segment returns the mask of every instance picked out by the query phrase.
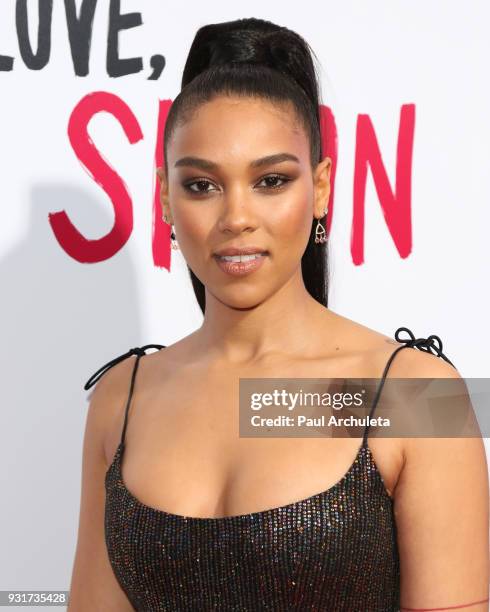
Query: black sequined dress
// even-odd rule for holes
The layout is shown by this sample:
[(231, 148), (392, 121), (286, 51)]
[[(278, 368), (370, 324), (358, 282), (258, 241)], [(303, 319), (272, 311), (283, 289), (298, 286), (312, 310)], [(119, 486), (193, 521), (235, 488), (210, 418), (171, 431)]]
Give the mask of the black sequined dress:
[[(120, 443), (106, 475), (105, 537), (109, 557), (115, 576), (136, 611), (201, 612), (257, 612), (261, 611), (390, 612), (400, 610), (400, 573), (396, 525), (392, 498), (387, 492), (367, 442), (368, 424), (354, 462), (340, 480), (327, 490), (284, 506), (246, 514), (214, 518), (181, 516), (147, 506), (134, 497), (125, 486), (121, 471), (128, 414), (139, 360), (149, 348), (166, 348), (155, 343), (132, 349), (109, 362), (91, 376), (84, 388), (89, 389), (108, 369), (132, 355), (136, 355)], [(394, 351), (386, 365), (369, 415), (373, 415), (388, 369), (394, 357), (402, 348), (413, 347), (436, 354), (451, 363), (442, 352), (442, 342), (438, 336), (416, 339), (410, 330), (402, 327), (397, 330), (394, 338), (403, 344)], [(401, 331), (409, 332), (409, 340), (400, 339)]]

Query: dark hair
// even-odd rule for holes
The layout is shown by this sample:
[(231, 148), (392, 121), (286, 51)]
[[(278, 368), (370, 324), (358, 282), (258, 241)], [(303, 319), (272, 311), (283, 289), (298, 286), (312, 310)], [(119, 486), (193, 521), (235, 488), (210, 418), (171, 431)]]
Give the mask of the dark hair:
[[(199, 105), (210, 101), (219, 94), (262, 98), (278, 104), (292, 104), (309, 137), (312, 169), (323, 159), (321, 141), (318, 79), (312, 57), (313, 52), (306, 41), (292, 30), (261, 19), (246, 18), (203, 26), (197, 31), (189, 52), (183, 73), (181, 91), (171, 105), (164, 129), (164, 148), (165, 172), (168, 176), (168, 169), (166, 152), (171, 135), (176, 126), (185, 122)], [(311, 296), (323, 305), (328, 306), (328, 271), (327, 250), (328, 242), (315, 244), (314, 237), (317, 220), (313, 219), (309, 241), (302, 258), (302, 273), (305, 286)], [(193, 288), (201, 310), (205, 312), (205, 290), (203, 284), (188, 266)]]

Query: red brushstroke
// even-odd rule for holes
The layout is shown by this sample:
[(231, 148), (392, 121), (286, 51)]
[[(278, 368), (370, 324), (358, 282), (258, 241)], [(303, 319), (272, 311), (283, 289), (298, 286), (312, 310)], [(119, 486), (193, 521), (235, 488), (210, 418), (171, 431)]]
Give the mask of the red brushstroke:
[[(152, 216), (152, 251), (153, 261), (156, 266), (165, 268), (170, 270), (170, 258), (171, 253), (170, 242), (170, 238), (171, 226), (162, 220), (162, 208), (160, 202), (160, 182), (155, 172), (154, 179), (153, 205)], [(166, 121), (172, 102), (171, 100), (159, 100), (159, 108), (156, 143), (155, 154), (155, 168), (164, 166), (164, 153), (163, 149), (164, 131)]]
[(68, 255), (82, 263), (93, 263), (108, 259), (114, 255), (125, 245), (131, 234), (133, 227), (133, 216), (132, 201), (125, 183), (98, 150), (88, 132), (88, 125), (93, 116), (101, 112), (107, 112), (116, 118), (122, 127), (129, 142), (134, 144), (143, 138), (143, 133), (135, 116), (127, 104), (116, 95), (100, 91), (86, 95), (73, 110), (69, 119), (68, 130), (69, 139), (74, 152), (90, 176), (108, 195), (113, 205), (115, 217), (113, 228), (104, 236), (98, 239), (86, 239), (71, 222), (66, 212), (62, 211), (49, 214), (49, 221), (58, 242)]
[(354, 264), (358, 265), (364, 263), (364, 228), (365, 196), (367, 172), (367, 164), (369, 163), (383, 214), (389, 231), (401, 257), (405, 258), (410, 254), (412, 246), (411, 207), (411, 183), (412, 157), (415, 117), (415, 104), (406, 104), (401, 107), (397, 149), (395, 189), (393, 194), (382, 160), (373, 125), (368, 115), (359, 115), (357, 120), (354, 185), (353, 220), (351, 235), (351, 253)]

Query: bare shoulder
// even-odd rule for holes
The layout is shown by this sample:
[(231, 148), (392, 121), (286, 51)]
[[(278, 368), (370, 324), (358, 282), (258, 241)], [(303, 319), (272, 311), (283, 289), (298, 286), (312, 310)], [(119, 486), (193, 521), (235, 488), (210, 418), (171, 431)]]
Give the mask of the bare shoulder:
[[(77, 543), (71, 578), (69, 612), (76, 612), (84, 610), (124, 611), (133, 609), (117, 581), (109, 561), (104, 538), (105, 476), (107, 469), (107, 461), (105, 446), (108, 433), (113, 427), (113, 422), (119, 418), (129, 384), (130, 372), (136, 358), (132, 357), (113, 366), (104, 373), (89, 396), (90, 401), (87, 413), (83, 443), (81, 489), (78, 534)], [(101, 364), (96, 364), (94, 373)]]
[[(460, 374), (456, 368), (441, 357), (437, 355), (411, 347), (407, 347), (399, 352), (393, 362), (391, 376), (402, 378), (461, 378)], [(396, 351), (396, 348), (403, 345), (394, 340), (392, 346)]]
[(457, 369), (438, 355), (415, 348), (409, 347), (395, 339), (395, 329), (392, 337), (376, 330), (337, 314), (333, 312), (339, 335), (348, 350), (356, 351), (370, 369), (374, 376), (381, 372), (391, 355), (398, 349), (404, 346), (403, 350), (399, 350), (390, 367), (388, 376), (403, 378), (419, 377), (438, 378), (461, 378)]
[[(85, 431), (85, 439), (90, 443), (90, 448), (103, 456), (106, 468), (110, 462), (107, 448), (111, 448), (118, 429), (122, 423), (122, 416), (130, 385), (131, 375), (135, 364), (136, 356), (131, 356), (114, 365), (104, 372), (88, 396), (89, 404), (86, 420)], [(140, 360), (140, 365), (145, 360), (146, 356), (142, 356)], [(94, 371), (98, 368), (102, 364), (96, 364)]]
[[(458, 399), (468, 405), (471, 413), (468, 418), (476, 419), (471, 407), (471, 399), (463, 378), (456, 368), (441, 357), (412, 347), (408, 347), (392, 338), (368, 328), (364, 332), (371, 343), (366, 349), (366, 356), (373, 367), (379, 374), (392, 354), (397, 351), (387, 374), (387, 378), (412, 378), (459, 379), (458, 388)], [(465, 458), (468, 475), (471, 471), (469, 465), (472, 461), (474, 465), (482, 467), (485, 463), (485, 449), (481, 437), (475, 435), (465, 438), (426, 438), (422, 437), (404, 438), (400, 440), (404, 458), (404, 466), (405, 472), (409, 471), (408, 466), (413, 470), (415, 465), (421, 466), (425, 458), (425, 467), (429, 467), (434, 458), (439, 457), (442, 466), (449, 455), (455, 453), (460, 459)], [(482, 472), (476, 469), (477, 477), (481, 479)], [(459, 469), (464, 469), (462, 460)]]
[[(89, 396), (89, 405), (86, 422), (86, 436), (97, 441), (99, 448), (103, 452), (106, 470), (110, 466), (121, 437), (126, 407), (130, 392), (132, 376), (136, 365), (136, 355), (130, 355), (110, 367), (101, 375)], [(165, 380), (169, 380), (177, 375), (179, 371), (189, 365), (195, 357), (192, 350), (192, 333), (173, 344), (169, 345), (154, 343), (164, 348), (158, 350), (151, 348), (139, 357), (137, 373), (133, 390), (133, 396), (137, 397), (142, 390), (150, 394), (159, 391)], [(102, 364), (96, 363), (93, 372), (97, 371)], [(129, 408), (129, 418), (131, 420), (132, 404)]]

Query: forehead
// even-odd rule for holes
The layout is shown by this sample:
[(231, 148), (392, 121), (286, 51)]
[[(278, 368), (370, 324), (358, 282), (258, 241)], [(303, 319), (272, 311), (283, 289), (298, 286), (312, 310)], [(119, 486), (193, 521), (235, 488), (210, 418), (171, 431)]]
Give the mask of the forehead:
[(277, 104), (260, 98), (221, 96), (200, 105), (186, 122), (175, 127), (167, 152), (169, 168), (173, 166), (175, 160), (186, 155), (195, 155), (212, 160), (224, 166), (248, 162), (263, 156), (286, 151), (294, 154), (305, 163), (309, 163), (309, 143), (307, 135), (291, 103)]

